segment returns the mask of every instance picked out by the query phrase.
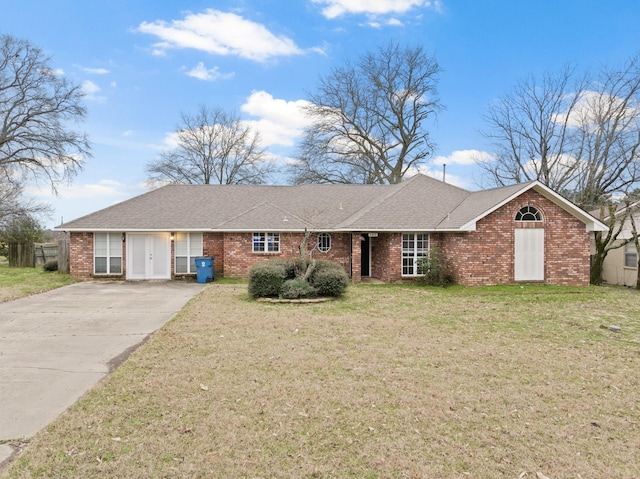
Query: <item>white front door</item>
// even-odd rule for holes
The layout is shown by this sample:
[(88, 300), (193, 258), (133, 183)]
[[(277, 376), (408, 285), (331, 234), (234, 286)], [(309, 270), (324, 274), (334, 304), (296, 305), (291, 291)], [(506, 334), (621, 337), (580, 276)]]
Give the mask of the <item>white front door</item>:
[(170, 279), (170, 264), (171, 260), (170, 255), (170, 233), (129, 233), (127, 236), (127, 272), (126, 276), (128, 280)]
[(544, 280), (544, 229), (538, 228), (523, 228), (521, 229), (515, 229), (515, 281), (540, 281)]

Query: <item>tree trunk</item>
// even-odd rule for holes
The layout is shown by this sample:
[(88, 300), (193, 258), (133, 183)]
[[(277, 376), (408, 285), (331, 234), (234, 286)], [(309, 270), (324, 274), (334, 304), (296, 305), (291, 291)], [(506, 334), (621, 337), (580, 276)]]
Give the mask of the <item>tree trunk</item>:
[(590, 276), (590, 284), (595, 285), (602, 285), (602, 278), (603, 264), (605, 256), (604, 251), (597, 245), (596, 252), (592, 259), (591, 269)]

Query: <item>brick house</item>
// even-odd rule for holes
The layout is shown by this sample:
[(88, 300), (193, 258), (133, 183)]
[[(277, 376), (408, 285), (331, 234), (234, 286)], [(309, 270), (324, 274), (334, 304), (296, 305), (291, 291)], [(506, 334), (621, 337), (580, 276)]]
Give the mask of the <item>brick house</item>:
[(589, 250), (592, 231), (606, 230), (606, 226), (539, 182), (534, 182), (475, 192), (470, 192), (421, 174), (395, 185), (311, 185), (289, 186), (203, 185), (169, 185), (61, 225), (57, 229), (69, 232), (71, 245), (70, 271), (74, 279), (124, 279), (128, 280), (175, 279), (196, 275), (194, 258), (201, 256), (214, 257), (214, 277), (246, 278), (252, 264), (272, 258), (294, 257), (307, 229), (313, 233), (308, 249), (315, 258), (329, 259), (340, 263), (356, 283), (366, 276), (393, 283), (418, 276), (417, 260), (435, 246), (439, 246), (453, 263), (456, 282), (465, 285), (483, 285), (533, 281), (553, 284), (586, 285), (589, 279)]

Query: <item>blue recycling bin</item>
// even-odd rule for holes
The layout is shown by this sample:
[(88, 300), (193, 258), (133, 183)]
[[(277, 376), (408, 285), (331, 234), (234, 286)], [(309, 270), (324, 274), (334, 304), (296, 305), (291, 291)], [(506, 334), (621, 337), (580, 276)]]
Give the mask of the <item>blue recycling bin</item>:
[(199, 257), (195, 258), (197, 273), (197, 283), (205, 283), (212, 282), (214, 279), (213, 267), (214, 259), (213, 257)]

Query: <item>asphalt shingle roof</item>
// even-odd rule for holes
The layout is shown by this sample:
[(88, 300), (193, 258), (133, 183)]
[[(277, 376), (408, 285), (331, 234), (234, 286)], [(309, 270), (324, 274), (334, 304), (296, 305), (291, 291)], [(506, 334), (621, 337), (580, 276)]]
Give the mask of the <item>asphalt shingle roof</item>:
[(475, 192), (470, 192), (424, 175), (417, 175), (399, 184), (393, 185), (311, 185), (289, 186), (209, 185), (168, 185), (61, 225), (58, 229), (81, 231), (104, 230), (236, 231), (275, 230), (279, 231), (311, 229), (318, 230), (372, 231), (379, 230), (395, 231), (412, 230), (458, 229), (524, 188), (528, 184)]

